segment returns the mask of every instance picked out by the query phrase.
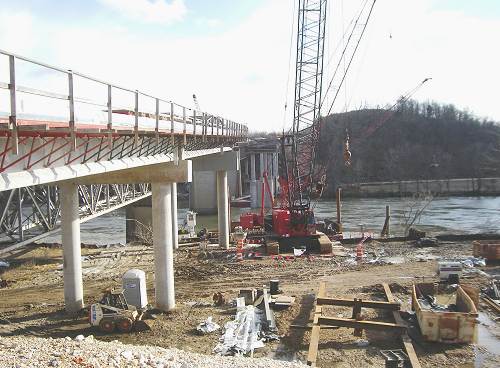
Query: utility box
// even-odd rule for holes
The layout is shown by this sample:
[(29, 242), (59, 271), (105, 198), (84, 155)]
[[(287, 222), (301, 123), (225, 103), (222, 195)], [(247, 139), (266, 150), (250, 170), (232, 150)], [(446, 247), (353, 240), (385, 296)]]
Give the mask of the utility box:
[(148, 303), (147, 299), (146, 286), (146, 275), (144, 271), (137, 269), (131, 269), (124, 273), (122, 278), (124, 294), (126, 300), (128, 304), (134, 306), (139, 309), (142, 309), (146, 307)]
[(462, 264), (459, 262), (439, 262), (438, 265), (438, 271), (439, 277), (441, 280), (445, 280), (458, 282), (458, 281), (462, 274)]

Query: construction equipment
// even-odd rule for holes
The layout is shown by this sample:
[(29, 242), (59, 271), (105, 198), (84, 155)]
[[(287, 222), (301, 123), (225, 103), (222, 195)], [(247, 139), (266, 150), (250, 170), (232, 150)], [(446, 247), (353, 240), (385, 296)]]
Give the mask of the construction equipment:
[(89, 311), (89, 321), (92, 326), (98, 326), (101, 331), (108, 333), (110, 333), (117, 329), (121, 332), (130, 332), (133, 328), (136, 322), (142, 318), (143, 312), (128, 304), (123, 293), (123, 289), (114, 289), (106, 291), (100, 302), (91, 305)]
[(281, 152), (279, 166), (279, 180), (281, 191), (279, 206), (273, 210), (273, 230), (279, 229), (278, 236), (308, 236), (316, 233), (314, 214), (311, 208), (311, 199), (321, 192), (324, 185), (324, 169), (316, 167), (316, 148), (320, 132), (320, 104), (322, 92), (324, 49), (327, 11), (327, 0), (299, 0), (296, 64), (295, 96), (293, 126), (289, 133), (281, 136)]
[[(312, 201), (320, 197), (326, 184), (326, 167), (317, 163), (317, 149), (322, 122), (321, 116), (323, 79), (324, 51), (328, 0), (298, 0), (298, 19), (295, 79), (295, 89), (293, 123), (291, 129), (280, 137), (281, 149), (278, 166), (280, 194), (273, 205), (272, 218), (264, 218), (263, 210), (258, 221), (268, 230), (268, 223), (272, 223), (272, 233), (290, 244), (290, 238), (307, 242), (311, 238), (318, 239)], [(349, 66), (355, 54), (376, 0), (373, 1), (368, 13), (364, 12), (366, 3), (357, 17), (356, 25), (364, 13), (366, 18), (363, 28), (352, 51)], [(343, 74), (341, 83), (335, 86), (335, 99), (347, 73), (347, 68)], [(331, 81), (327, 91), (332, 87)], [(349, 37), (348, 44), (353, 40)], [(346, 55), (343, 51), (342, 58)]]
[(195, 108), (197, 111), (201, 111), (201, 109), (199, 103), (197, 99), (197, 97), (194, 93), (192, 96)]

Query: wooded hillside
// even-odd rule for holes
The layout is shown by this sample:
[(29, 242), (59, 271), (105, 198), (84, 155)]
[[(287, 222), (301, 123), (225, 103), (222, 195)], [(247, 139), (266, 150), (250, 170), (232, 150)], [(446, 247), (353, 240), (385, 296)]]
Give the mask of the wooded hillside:
[[(406, 101), (388, 120), (372, 133), (373, 128), (386, 116), (387, 111), (380, 109), (368, 109), (332, 115), (326, 118), (322, 127), (319, 153), (321, 162), (327, 165), (328, 185), (328, 192), (332, 192), (339, 183), (346, 183), (380, 181), (393, 181), (417, 179), (440, 179), (500, 176), (500, 125), (488, 120), (481, 120), (466, 111), (459, 110), (452, 105), (440, 105), (436, 103), (418, 103), (414, 101)], [(344, 166), (343, 149), (346, 136), (346, 128), (349, 134), (352, 157), (352, 167)]]

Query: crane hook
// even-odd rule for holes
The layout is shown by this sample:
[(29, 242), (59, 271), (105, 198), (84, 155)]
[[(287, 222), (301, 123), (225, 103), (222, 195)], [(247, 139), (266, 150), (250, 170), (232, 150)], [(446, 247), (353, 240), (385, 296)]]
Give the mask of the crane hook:
[(346, 130), (346, 138), (344, 144), (344, 152), (343, 154), (345, 166), (350, 167), (352, 163), (351, 161), (351, 157), (352, 155), (350, 151), (349, 140), (349, 135), (347, 129)]

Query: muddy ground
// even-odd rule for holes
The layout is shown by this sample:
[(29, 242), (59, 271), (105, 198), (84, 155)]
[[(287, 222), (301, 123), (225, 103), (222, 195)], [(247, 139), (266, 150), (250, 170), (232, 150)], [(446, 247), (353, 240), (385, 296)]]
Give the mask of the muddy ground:
[[(437, 259), (469, 256), (472, 252), (471, 242), (441, 243), (438, 247), (419, 248), (403, 243), (380, 243), (375, 241), (366, 245), (367, 261), (377, 257), (389, 263), (377, 262), (357, 265), (348, 257), (326, 257), (298, 258), (280, 263), (267, 257), (260, 260), (246, 260), (240, 263), (234, 262), (233, 253), (213, 249), (203, 253), (196, 247), (182, 247), (176, 252), (175, 273), (177, 308), (173, 313), (155, 315), (155, 319), (147, 319), (140, 329), (130, 334), (118, 334), (104, 335), (89, 326), (85, 316), (71, 318), (63, 313), (62, 254), (59, 248), (34, 248), (11, 260), (11, 266), (0, 277), (11, 282), (6, 288), (0, 289), (0, 335), (18, 335), (31, 334), (43, 337), (60, 337), (92, 334), (101, 340), (118, 340), (129, 343), (158, 345), (211, 354), (221, 333), (201, 336), (195, 333), (196, 325), (210, 316), (222, 326), (233, 317), (235, 311), (231, 307), (193, 306), (194, 301), (205, 305), (211, 303), (213, 292), (222, 292), (228, 300), (237, 296), (239, 289), (267, 285), (270, 279), (279, 279), (281, 288), (285, 294), (297, 297), (293, 307), (275, 313), (281, 341), (269, 343), (256, 352), (255, 356), (268, 356), (280, 359), (306, 361), (310, 335), (311, 313), (314, 307), (314, 297), (321, 279), (326, 281), (328, 296), (384, 300), (382, 282), (389, 283), (395, 296), (403, 305), (403, 309), (409, 310), (411, 285), (416, 281), (437, 281), (436, 274)], [(120, 285), (122, 273), (131, 268), (142, 268), (148, 275), (148, 294), (150, 302), (154, 302), (152, 249), (146, 246), (137, 245), (124, 247), (93, 250), (83, 249), (84, 260), (83, 265), (85, 301), (87, 305), (98, 300), (103, 290)], [(481, 304), (481, 319), (485, 324), (480, 326), (478, 345), (452, 345), (422, 342), (416, 335), (415, 347), (423, 367), (500, 367), (500, 344), (500, 328), (495, 315)], [(401, 348), (398, 337), (384, 332), (364, 332), (362, 338), (354, 336), (351, 328), (321, 330), (318, 361), (319, 367), (384, 367), (384, 361), (379, 350)], [(483, 288), (489, 281), (483, 273), (471, 272), (466, 274), (463, 281)], [(324, 314), (336, 317), (350, 318), (351, 309), (338, 307), (324, 308)], [(363, 309), (363, 317), (392, 323), (391, 315)], [(500, 267), (487, 266), (481, 269), (489, 274), (500, 274)], [(368, 340), (367, 347), (362, 340)]]

